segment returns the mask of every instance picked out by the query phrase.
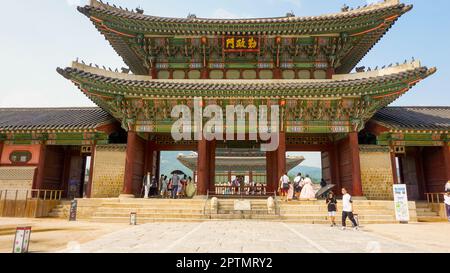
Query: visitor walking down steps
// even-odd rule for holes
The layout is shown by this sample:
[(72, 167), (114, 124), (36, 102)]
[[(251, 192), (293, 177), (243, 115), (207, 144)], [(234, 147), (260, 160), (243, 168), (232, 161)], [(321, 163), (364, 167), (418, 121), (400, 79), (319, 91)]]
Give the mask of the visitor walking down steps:
[(353, 207), (352, 203), (353, 203), (351, 195), (347, 192), (346, 188), (342, 188), (342, 192), (343, 196), (342, 200), (343, 204), (342, 219), (342, 229), (345, 230), (346, 228), (346, 221), (347, 217), (349, 218), (353, 225), (354, 230), (359, 230), (358, 225), (354, 217), (353, 212)]

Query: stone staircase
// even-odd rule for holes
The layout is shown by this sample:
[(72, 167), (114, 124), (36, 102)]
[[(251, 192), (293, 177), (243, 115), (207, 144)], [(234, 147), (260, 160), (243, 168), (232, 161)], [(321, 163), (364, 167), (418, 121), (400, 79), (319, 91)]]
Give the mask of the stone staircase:
[[(87, 220), (92, 222), (113, 223), (129, 223), (131, 212), (137, 213), (137, 223), (162, 222), (198, 222), (206, 219), (203, 210), (206, 201), (201, 199), (195, 200), (149, 199), (82, 199), (78, 201), (77, 219)], [(70, 202), (58, 207), (51, 212), (51, 217), (62, 218), (69, 218), (69, 212)]]
[[(269, 212), (267, 205), (267, 199), (246, 199), (251, 205), (251, 210), (234, 210), (234, 202), (238, 199), (218, 199), (217, 211), (211, 211), (211, 200), (199, 199), (182, 200), (160, 199), (115, 199), (78, 199), (77, 219), (96, 222), (115, 223), (129, 223), (131, 212), (137, 212), (137, 223), (164, 222), (197, 222), (211, 220), (217, 221), (224, 220), (245, 220), (278, 221), (309, 224), (328, 224), (327, 209), (324, 200), (310, 201), (293, 201), (286, 203), (278, 200), (276, 212)], [(358, 216), (361, 225), (371, 224), (396, 223), (393, 201), (382, 201), (354, 200), (354, 206), (355, 212)], [(66, 201), (49, 213), (51, 217), (68, 219), (70, 202)], [(410, 210), (411, 222), (417, 221), (415, 202), (410, 202)], [(337, 222), (339, 225), (342, 208), (339, 201), (338, 208)], [(421, 208), (420, 212), (425, 211)]]
[(417, 216), (419, 222), (445, 222), (446, 220), (447, 219), (441, 217), (438, 212), (434, 211), (433, 211), (432, 207), (427, 203), (429, 202), (416, 202), (416, 206)]
[(206, 212), (210, 219), (215, 220), (262, 220), (266, 221), (275, 220), (280, 220), (280, 217), (274, 213), (269, 213), (267, 205), (267, 199), (246, 199), (246, 201), (250, 203), (251, 210), (234, 210), (234, 203), (239, 199), (233, 199), (227, 198), (225, 199), (218, 199), (218, 206), (217, 213), (212, 213), (207, 208)]

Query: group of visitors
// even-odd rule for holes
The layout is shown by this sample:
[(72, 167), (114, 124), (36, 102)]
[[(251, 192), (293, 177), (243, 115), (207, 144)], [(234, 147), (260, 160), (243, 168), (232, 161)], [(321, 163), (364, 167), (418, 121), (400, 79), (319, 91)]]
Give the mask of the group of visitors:
[(280, 179), (279, 184), (279, 189), (281, 196), (285, 197), (285, 201), (287, 202), (294, 199), (303, 200), (310, 200), (316, 198), (316, 192), (313, 187), (313, 183), (308, 173), (304, 178), (301, 173), (298, 173), (291, 183), (291, 180), (286, 172)]
[[(359, 225), (353, 213), (353, 203), (352, 196), (347, 192), (346, 188), (342, 188), (341, 192), (343, 196), (342, 197), (342, 229), (345, 230), (346, 228), (346, 223), (347, 217), (351, 221), (354, 229), (357, 230), (359, 229)], [(337, 210), (337, 201), (336, 197), (333, 192), (329, 192), (327, 197), (326, 202), (328, 213), (331, 223), (331, 227), (337, 226), (336, 222)]]
[(173, 173), (169, 179), (167, 175), (162, 174), (159, 179), (159, 181), (157, 181), (155, 176), (151, 176), (148, 172), (143, 179), (143, 184), (144, 198), (157, 197), (166, 198), (170, 198), (174, 199), (186, 197), (186, 189), (187, 185), (193, 183), (192, 178), (184, 174), (181, 178), (179, 174)]

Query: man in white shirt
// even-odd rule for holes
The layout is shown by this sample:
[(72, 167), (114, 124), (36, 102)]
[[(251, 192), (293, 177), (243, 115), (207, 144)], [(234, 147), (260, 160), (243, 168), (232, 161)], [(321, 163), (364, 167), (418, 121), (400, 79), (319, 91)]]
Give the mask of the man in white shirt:
[(288, 199), (288, 195), (289, 187), (290, 180), (286, 172), (280, 179), (279, 189), (281, 193), (282, 196), (285, 196), (285, 200), (287, 203)]
[(352, 223), (355, 230), (358, 230), (358, 225), (355, 219), (354, 219), (352, 202), (353, 203), (351, 195), (349, 194), (345, 188), (342, 188), (342, 195), (343, 193), (342, 201), (343, 205), (342, 218), (342, 229), (345, 230), (346, 228), (346, 221), (347, 217), (349, 218)]

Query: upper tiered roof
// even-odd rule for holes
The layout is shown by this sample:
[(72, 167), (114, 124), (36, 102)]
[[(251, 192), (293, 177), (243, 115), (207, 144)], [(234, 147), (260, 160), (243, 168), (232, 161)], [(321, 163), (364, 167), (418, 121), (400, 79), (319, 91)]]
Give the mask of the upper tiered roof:
[(141, 12), (130, 11), (103, 3), (96, 0), (91, 0), (90, 4), (77, 9), (88, 17), (106, 38), (135, 74), (148, 74), (148, 65), (144, 51), (138, 49), (143, 38), (162, 37), (206, 37), (210, 38), (229, 35), (254, 35), (268, 37), (339, 37), (334, 41), (335, 51), (332, 55), (337, 57), (335, 68), (338, 73), (349, 73), (354, 67), (388, 30), (400, 16), (409, 11), (413, 6), (403, 4), (396, 0), (386, 0), (382, 2), (354, 9), (345, 9), (341, 12), (319, 16), (301, 17), (291, 15), (284, 17), (244, 19), (217, 19), (197, 18), (193, 15), (186, 18), (170, 18), (145, 15)]

